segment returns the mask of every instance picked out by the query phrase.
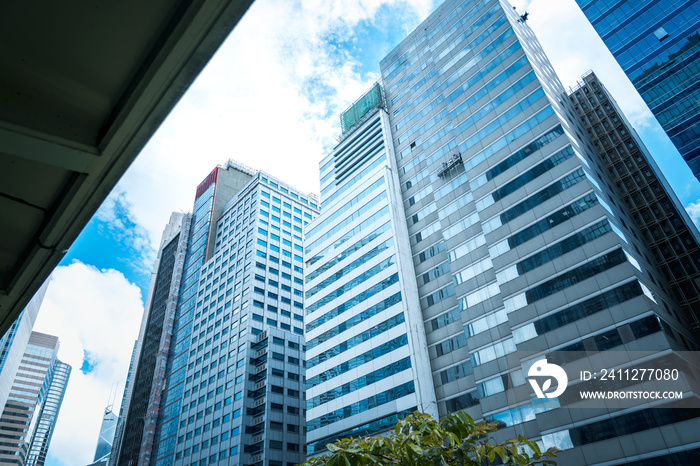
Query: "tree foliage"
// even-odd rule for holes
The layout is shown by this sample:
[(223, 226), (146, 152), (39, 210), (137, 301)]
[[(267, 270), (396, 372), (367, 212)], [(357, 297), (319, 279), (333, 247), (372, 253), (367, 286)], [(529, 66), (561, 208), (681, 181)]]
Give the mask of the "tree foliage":
[(542, 453), (538, 445), (522, 436), (498, 444), (489, 434), (496, 431), (498, 422), (476, 422), (464, 412), (457, 412), (444, 417), (438, 422), (429, 415), (417, 411), (398, 422), (393, 432), (387, 436), (342, 439), (327, 445), (330, 454), (308, 460), (301, 466), (352, 466), (375, 465), (436, 466), (467, 465), (482, 466), (500, 464), (524, 466), (537, 464), (550, 465), (557, 464), (552, 459), (559, 450), (553, 447)]

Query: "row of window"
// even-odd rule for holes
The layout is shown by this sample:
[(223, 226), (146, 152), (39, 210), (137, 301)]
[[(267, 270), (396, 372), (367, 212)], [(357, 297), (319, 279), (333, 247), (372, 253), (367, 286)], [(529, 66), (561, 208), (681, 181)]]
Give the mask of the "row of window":
[(411, 362), (410, 357), (406, 357), (346, 383), (307, 400), (307, 409), (311, 409), (350, 393), (373, 384), (383, 379), (387, 378), (411, 368)]
[[(413, 62), (408, 60), (408, 56), (418, 47), (433, 38), (439, 32), (441, 37), (447, 37), (455, 32), (456, 28), (451, 28), (445, 32), (445, 27), (459, 14), (463, 12), (467, 7), (471, 7), (457, 24), (461, 28), (467, 20), (471, 18), (482, 8), (491, 1), (489, 0), (481, 0), (478, 4), (474, 4), (466, 2), (454, 8), (450, 14), (439, 23), (423, 34), (416, 41), (412, 41), (401, 56), (390, 65), (386, 67), (383, 66), (382, 72), (384, 77), (384, 82), (390, 83), (399, 73), (410, 68)], [(420, 70), (416, 70), (414, 74), (410, 75), (406, 73), (395, 83), (392, 86), (389, 93), (393, 95), (395, 91), (402, 82), (410, 82)], [(418, 58), (423, 57), (424, 51), (417, 53)], [(406, 90), (414, 93), (416, 88), (406, 88)], [(392, 100), (391, 104), (394, 105), (397, 98)]]
[(329, 226), (337, 224), (337, 220), (345, 216), (347, 212), (357, 205), (365, 198), (370, 195), (376, 190), (385, 185), (385, 181), (382, 176), (369, 186), (361, 191), (330, 214), (324, 212), (324, 219), (316, 222), (313, 226), (310, 231), (307, 232), (307, 236), (310, 237), (317, 231), (326, 231)]
[(288, 189), (284, 186), (281, 186), (277, 183), (271, 180), (268, 180), (265, 176), (261, 176), (261, 180), (268, 183), (275, 188), (279, 189), (282, 193), (288, 194), (292, 197), (304, 203), (308, 204), (312, 207), (316, 209), (317, 205), (314, 203), (309, 201), (303, 197), (301, 197), (293, 191)]
[(307, 367), (311, 368), (323, 362), (341, 354), (346, 351), (387, 331), (405, 322), (405, 316), (402, 312), (394, 316), (379, 324), (374, 326), (367, 330), (350, 338), (331, 348), (307, 360)]
[(499, 175), (544, 147), (564, 134), (564, 131), (560, 124), (553, 128), (511, 155), (473, 180), (471, 184), (472, 189), (475, 189)]
[(377, 212), (362, 222), (351, 230), (347, 232), (332, 244), (327, 247), (308, 260), (307, 264), (312, 265), (323, 258), (326, 255), (330, 253), (371, 225), (388, 215), (389, 207), (385, 206)]
[(315, 454), (325, 449), (327, 444), (334, 443), (336, 439), (346, 438), (362, 438), (366, 436), (371, 436), (383, 432), (396, 425), (399, 420), (414, 412), (418, 408), (414, 407), (407, 410), (393, 414), (353, 428), (349, 430), (307, 444), (307, 455)]
[[(474, 128), (481, 126), (476, 124), (483, 118), (484, 118), (519, 92), (524, 89), (527, 85), (535, 80), (534, 72), (531, 71), (511, 86), (495, 97), (491, 98), (488, 103), (462, 122), (455, 129), (456, 134), (465, 134)], [(491, 133), (496, 126), (503, 125), (515, 115), (540, 99), (544, 94), (543, 90), (540, 88), (523, 99), (517, 104), (504, 113), (487, 125), (483, 130), (479, 131), (464, 141), (464, 147), (469, 148), (473, 146), (475, 141), (479, 139), (485, 139), (487, 135)]]
[(340, 409), (311, 420), (307, 422), (307, 430), (310, 432), (319, 428), (342, 420), (343, 419), (350, 417), (409, 395), (415, 393), (415, 387), (414, 380), (377, 394), (355, 403), (346, 406)]
[(490, 257), (496, 257), (516, 247), (569, 220), (573, 217), (585, 211), (594, 206), (599, 204), (599, 199), (594, 193), (590, 193), (559, 210), (553, 213), (524, 229), (514, 234), (493, 246), (489, 250)]
[(356, 306), (397, 283), (399, 280), (397, 272), (378, 283), (366, 289), (347, 301), (343, 303), (314, 320), (308, 323), (306, 327), (307, 332), (312, 330), (342, 314)]
[[(312, 304), (306, 306), (306, 311), (307, 315), (316, 311), (322, 307), (354, 289), (366, 281), (386, 270), (392, 267), (396, 262), (396, 257), (392, 255), (353, 278), (346, 283), (336, 288), (328, 294)], [(393, 244), (393, 237), (389, 240), (370, 251), (346, 267), (327, 279), (325, 285), (326, 286), (363, 264), (382, 252), (390, 248)]]
[[(372, 241), (386, 232), (391, 230), (391, 226), (390, 222), (387, 222), (382, 225), (366, 236), (343, 251), (333, 258), (329, 260), (317, 269), (312, 272), (307, 274), (305, 278), (307, 284), (317, 277), (357, 251), (361, 249)], [(307, 297), (311, 295), (308, 294), (311, 290), (307, 293)]]
[[(373, 170), (379, 166), (387, 163), (386, 153), (382, 152), (381, 156), (376, 159), (376, 160), (366, 167), (359, 173), (354, 176), (351, 180), (346, 182), (328, 197), (324, 197), (322, 191), (322, 204), (324, 207), (328, 205), (360, 181), (366, 178)], [(330, 175), (334, 174), (331, 170)]]
[[(460, 70), (455, 73), (442, 84), (443, 89), (447, 88), (451, 84), (492, 52), (499, 46), (509, 37), (513, 35), (513, 31), (509, 29), (492, 42), (473, 58), (466, 63)], [(439, 137), (434, 137), (423, 143), (417, 152), (417, 156), (412, 159), (401, 167), (401, 173), (405, 175), (424, 160), (428, 166), (444, 155), (443, 151), (439, 151), (435, 152), (426, 158), (421, 156), (446, 132), (438, 132)], [(496, 57), (483, 69), (478, 73), (479, 79), (486, 73), (488, 68), (494, 67), (499, 64), (521, 47), (516, 43), (504, 52)], [(403, 141), (412, 138), (418, 128), (416, 124), (404, 133), (397, 135), (397, 140), (399, 144)], [(437, 120), (433, 120), (420, 128), (420, 134), (424, 134), (427, 130), (435, 124)], [(495, 29), (507, 21), (504, 15), (491, 27), (496, 26)], [(451, 121), (447, 124), (446, 128), (452, 129)], [(476, 40), (485, 38), (487, 34), (483, 34)], [(441, 121), (447, 114), (439, 116)], [(475, 81), (476, 76), (469, 80)], [(458, 115), (453, 110), (452, 115)], [(450, 150), (454, 147), (450, 147), (446, 150)], [(494, 32), (486, 30), (488, 33)], [(469, 49), (470, 45), (465, 48)]]
[(580, 266), (566, 272), (528, 290), (504, 301), (507, 312), (512, 312), (527, 305), (542, 299), (594, 276), (628, 260), (626, 253), (620, 247), (608, 253), (598, 257)]
[(272, 210), (272, 211), (282, 215), (283, 216), (292, 219), (293, 217), (293, 221), (301, 224), (302, 222), (301, 218), (295, 215), (293, 216), (290, 212), (282, 210), (274, 205), (271, 205), (268, 201), (261, 200), (260, 205), (264, 207)]
[(499, 200), (511, 194), (528, 183), (534, 180), (575, 155), (572, 147), (569, 146), (557, 152), (541, 163), (492, 192), (491, 195), (477, 202), (477, 208), (481, 210)]
[(627, 301), (643, 294), (642, 284), (635, 280), (581, 302), (568, 307), (555, 313), (539, 319), (522, 327), (513, 330), (513, 335), (517, 343), (531, 339), (597, 313)]
[(607, 219), (601, 221), (574, 234), (555, 244), (528, 257), (505, 269), (497, 274), (498, 281), (501, 285), (509, 281), (570, 252), (612, 231), (613, 231), (611, 224)]
[[(547, 106), (543, 109), (508, 133), (495, 141), (470, 159), (464, 162), (465, 170), (473, 168), (487, 159), (500, 150), (504, 148), (514, 140), (526, 134), (538, 125), (556, 113), (551, 106)], [(465, 152), (460, 145), (460, 152), (463, 153)]]
[(580, 168), (565, 176), (529, 197), (518, 204), (505, 211), (498, 216), (484, 223), (484, 232), (487, 233), (507, 223), (540, 205), (574, 185), (587, 178), (584, 169)]
[(389, 341), (384, 343), (377, 347), (371, 349), (360, 355), (347, 360), (342, 363), (327, 370), (307, 380), (307, 389), (311, 388), (333, 378), (380, 357), (408, 344), (407, 334), (403, 334)]
[[(471, 89), (486, 75), (516, 52), (522, 50), (517, 40), (513, 45), (497, 56), (451, 95), (447, 98), (447, 102), (453, 101), (455, 97), (468, 89)], [(527, 59), (524, 55), (513, 64), (508, 70), (494, 79), (494, 87), (510, 76), (508, 72), (521, 67), (528, 63)], [(430, 175), (431, 182), (437, 179), (436, 171), (431, 174), (426, 170), (423, 170), (405, 183), (406, 191), (415, 185), (427, 176)], [(426, 160), (426, 164), (429, 165), (441, 158), (449, 151), (453, 149), (456, 145), (453, 140), (450, 144), (432, 154)], [(491, 86), (487, 85), (474, 95), (482, 98), (486, 94), (491, 90)], [(486, 90), (483, 96), (481, 92)], [(405, 174), (407, 170), (402, 171)], [(416, 165), (418, 160), (416, 159)]]
[[(208, 423), (203, 426), (189, 431), (184, 435), (178, 437), (178, 444), (184, 442), (202, 434), (207, 432), (211, 423)], [(240, 408), (228, 414), (213, 423), (221, 422), (224, 423), (230, 421), (231, 419), (235, 419), (241, 415), (241, 410)], [(224, 432), (219, 436), (215, 436), (211, 437), (212, 445), (218, 443), (218, 440), (226, 440), (228, 437), (228, 432)], [(235, 427), (231, 432), (231, 437), (234, 437), (239, 434), (239, 427)], [(212, 426), (216, 428), (219, 424)], [(203, 449), (206, 445), (201, 445)]]
[(402, 301), (401, 292), (398, 292), (391, 296), (361, 312), (360, 314), (353, 317), (335, 327), (308, 341), (307, 345), (309, 349), (314, 347), (348, 330), (362, 322), (392, 307)]

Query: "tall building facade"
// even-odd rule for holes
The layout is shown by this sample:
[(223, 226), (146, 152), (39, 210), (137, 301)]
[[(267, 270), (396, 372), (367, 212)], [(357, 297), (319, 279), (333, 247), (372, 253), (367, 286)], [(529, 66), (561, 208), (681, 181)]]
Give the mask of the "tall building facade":
[(680, 305), (684, 315), (677, 318), (681, 321), (685, 321), (696, 330), (700, 330), (700, 234), (636, 132), (626, 119), (616, 102), (592, 70), (586, 74), (578, 85), (569, 92), (569, 96), (611, 177), (616, 188), (611, 184), (608, 189), (620, 191), (619, 197), (631, 211), (631, 217), (642, 233), (641, 238), (653, 253), (653, 258), (647, 258), (647, 262), (657, 265), (657, 269), (666, 280), (673, 296)]
[[(465, 409), (471, 416), (500, 422), (498, 438), (511, 438), (520, 434), (563, 449), (560, 464), (620, 464), (629, 460), (664, 456), (670, 449), (686, 460), (696, 453), (700, 412), (695, 390), (698, 365), (677, 363), (685, 375), (678, 387), (688, 395), (682, 400), (586, 408), (573, 395), (591, 383), (571, 375), (567, 396), (538, 398), (526, 379), (535, 362), (544, 358), (568, 371), (601, 361), (635, 367), (644, 360), (635, 350), (646, 350), (649, 362), (664, 367), (699, 346), (627, 206), (621, 202), (607, 168), (526, 21), (504, 0), (447, 0), (380, 63), (385, 101), (367, 96), (343, 114), (343, 141), (321, 164), (323, 215), (307, 230), (307, 340), (308, 374), (307, 411), (309, 454), (322, 454), (326, 443), (348, 434), (382, 432), (406, 408), (436, 403), (438, 415)], [(411, 297), (415, 285), (418, 299), (399, 305), (381, 301), (396, 295)], [(401, 349), (390, 346), (406, 330), (408, 342)], [(396, 253), (396, 263), (383, 268), (373, 265)], [(430, 380), (420, 379), (426, 357), (430, 363)], [(388, 364), (408, 357), (410, 368)], [(663, 439), (647, 443), (634, 441), (641, 436)], [(371, 351), (364, 351), (364, 341), (372, 341)], [(420, 305), (420, 316), (411, 306)]]
[(133, 383), (132, 377), (135, 376), (134, 371), (136, 360), (136, 356), (139, 346), (138, 341), (135, 341), (130, 362), (120, 405), (119, 413), (117, 417), (113, 439), (109, 456), (106, 462), (108, 464), (115, 464), (110, 460), (114, 455), (118, 454), (118, 450), (124, 433), (126, 412), (128, 413)]
[(71, 366), (56, 360), (55, 368), (49, 388), (39, 410), (38, 419), (35, 430), (32, 437), (26, 463), (27, 466), (42, 466), (45, 464), (51, 440), (56, 424), (67, 386), (71, 371)]
[(680, 152), (696, 177), (700, 180), (700, 109), (696, 103), (700, 98), (700, 3), (694, 0), (653, 1), (639, 2), (628, 0), (609, 2), (602, 0), (576, 0), (580, 7)]
[(0, 436), (3, 441), (0, 450), (0, 462), (4, 464), (42, 466), (45, 462), (47, 453), (72, 368), (56, 358), (59, 345), (57, 337), (36, 332), (32, 332), (14, 380), (11, 391), (0, 418)]
[(437, 408), (428, 355), (424, 351), (426, 341), (403, 205), (392, 145), (389, 118), (380, 108), (384, 104), (381, 86), (376, 85), (341, 116), (342, 124), (350, 127), (335, 150), (321, 162), (322, 213), (306, 232), (306, 250), (307, 430), (307, 454), (314, 454), (337, 436), (362, 436), (380, 432), (395, 425), (397, 420), (418, 409), (437, 417)]
[(19, 316), (12, 324), (8, 330), (0, 339), (0, 412), (4, 411), (5, 404), (8, 398), (15, 378), (31, 335), (31, 333), (48, 286), (48, 280), (37, 292)]
[(303, 293), (303, 227), (316, 216), (319, 206), (313, 195), (305, 195), (268, 175), (232, 162), (216, 169), (197, 187), (193, 214), (174, 214), (164, 232), (150, 288), (127, 393), (121, 438), (115, 443), (110, 464), (129, 465), (253, 464), (286, 466), (304, 460), (303, 398), (304, 394)]

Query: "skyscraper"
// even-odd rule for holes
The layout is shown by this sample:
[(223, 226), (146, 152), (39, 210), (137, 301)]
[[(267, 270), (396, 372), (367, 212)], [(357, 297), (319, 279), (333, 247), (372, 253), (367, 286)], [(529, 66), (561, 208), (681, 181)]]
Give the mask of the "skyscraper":
[(693, 174), (700, 180), (700, 107), (696, 104), (700, 97), (700, 3), (694, 0), (653, 1), (641, 2), (626, 0), (611, 2), (600, 0), (576, 0), (578, 4), (630, 79), (688, 164)]
[(111, 409), (111, 407), (107, 407), (104, 412), (93, 462), (93, 466), (97, 465), (104, 466), (108, 464), (115, 436), (118, 417)]
[[(672, 295), (681, 306), (684, 316), (677, 316), (682, 321), (686, 319), (693, 328), (700, 331), (700, 234), (643, 143), (603, 84), (593, 72), (588, 72), (577, 86), (569, 92), (569, 96), (608, 171), (611, 176), (623, 202), (631, 209), (631, 217), (642, 233), (641, 237), (654, 256), (646, 261), (655, 264), (668, 283)], [(610, 190), (615, 191), (611, 183)]]
[(71, 372), (71, 366), (57, 360), (51, 382), (48, 390), (42, 403), (38, 416), (35, 430), (33, 434), (26, 462), (26, 466), (43, 466), (46, 460), (51, 440), (56, 424)]
[(3, 440), (3, 446), (0, 450), (0, 463), (5, 464), (40, 466), (44, 463), (70, 374), (71, 367), (56, 359), (59, 343), (57, 337), (36, 332), (32, 332), (27, 345), (18, 371), (14, 379), (11, 391), (0, 418), (0, 435)]
[[(436, 405), (439, 416), (457, 410), (501, 423), (497, 436), (504, 439), (523, 434), (548, 446), (559, 445), (561, 464), (613, 464), (678, 452), (674, 460), (690, 458), (700, 424), (698, 399), (692, 394), (697, 366), (678, 363), (682, 350), (697, 350), (697, 340), (684, 321), (682, 313), (626, 205), (612, 187), (611, 177), (525, 19), (503, 0), (446, 1), (380, 62), (382, 82), (342, 115), (343, 140), (321, 164), (322, 215), (307, 230), (307, 409), (309, 454), (322, 454), (325, 444), (340, 436), (377, 433), (387, 429), (407, 408)], [(681, 400), (639, 401), (623, 405), (587, 404), (575, 396), (595, 383), (578, 376), (580, 368), (600, 364), (635, 368), (644, 361), (656, 368), (674, 365), (688, 377), (677, 386), (688, 395)], [(543, 358), (570, 373), (566, 394), (553, 398), (536, 395), (530, 373)], [(632, 437), (659, 437), (654, 428), (697, 434), (638, 444)], [(429, 359), (431, 378), (424, 377), (424, 360)], [(620, 380), (609, 387), (618, 389), (624, 385)]]
[(122, 465), (219, 464), (250, 464), (286, 466), (304, 459), (303, 403), (304, 385), (302, 229), (318, 212), (317, 200), (268, 175), (229, 161), (224, 167), (218, 167), (198, 186), (192, 214), (174, 214), (165, 230), (155, 266), (131, 376), (121, 438), (115, 444), (110, 463)]
[(3, 410), (10, 393), (12, 385), (18, 370), (40, 308), (48, 286), (48, 280), (37, 292), (17, 319), (12, 324), (8, 330), (0, 339), (0, 413)]
[(376, 433), (393, 426), (397, 420), (418, 409), (438, 416), (428, 354), (424, 351), (426, 341), (400, 188), (391, 143), (389, 118), (380, 108), (384, 105), (382, 88), (377, 84), (343, 114), (340, 121), (348, 128), (343, 140), (330, 155), (321, 162), (322, 213), (306, 232), (306, 258), (307, 420), (308, 454), (314, 454), (336, 436), (361, 436)]

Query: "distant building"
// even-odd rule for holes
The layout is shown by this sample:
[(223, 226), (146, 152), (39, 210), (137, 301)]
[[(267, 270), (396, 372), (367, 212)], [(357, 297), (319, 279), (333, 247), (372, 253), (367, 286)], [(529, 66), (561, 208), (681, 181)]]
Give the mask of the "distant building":
[[(129, 409), (129, 401), (131, 397), (131, 391), (133, 386), (132, 377), (134, 377), (135, 367), (135, 363), (139, 342), (135, 340), (127, 376), (123, 393), (118, 416), (109, 459), (118, 454), (114, 451), (119, 449), (124, 432), (125, 423), (123, 421), (125, 416)], [(105, 462), (109, 465), (109, 460)]]
[(0, 463), (24, 466), (42, 466), (45, 460), (72, 368), (58, 360), (57, 355), (59, 344), (57, 337), (36, 332), (32, 332), (17, 373), (7, 402), (0, 418), (0, 436), (3, 442), (3, 447), (0, 451)]
[(109, 460), (116, 431), (116, 427), (118, 418), (116, 414), (112, 412), (111, 407), (107, 407), (105, 410), (100, 430), (98, 441), (96, 448), (95, 456), (93, 461), (96, 463), (102, 462), (103, 464), (107, 464)]
[(37, 292), (19, 316), (12, 324), (6, 333), (0, 339), (0, 414), (3, 410), (9, 395), (18, 370), (40, 308), (48, 286), (48, 279)]
[(649, 1), (624, 0), (612, 2), (604, 0), (576, 0), (582, 10), (680, 152), (695, 176), (700, 180), (700, 72), (700, 4), (695, 0)]

